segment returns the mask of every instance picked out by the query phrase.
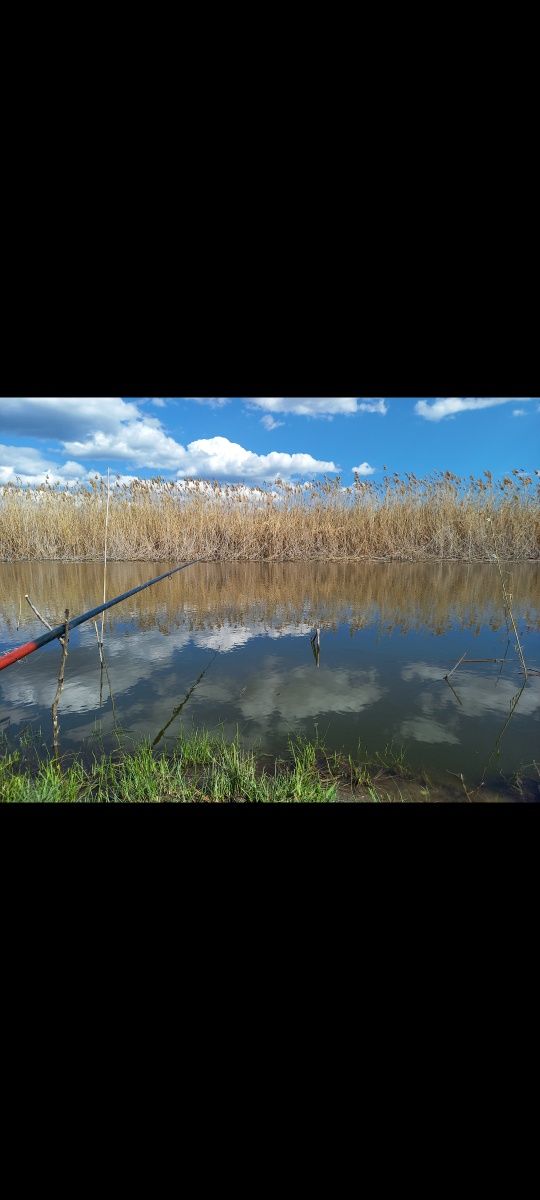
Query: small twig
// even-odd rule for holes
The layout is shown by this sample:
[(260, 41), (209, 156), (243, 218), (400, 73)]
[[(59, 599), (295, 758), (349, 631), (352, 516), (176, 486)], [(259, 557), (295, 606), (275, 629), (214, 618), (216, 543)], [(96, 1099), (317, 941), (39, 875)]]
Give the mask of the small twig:
[(65, 666), (68, 652), (69, 630), (68, 626), (69, 618), (69, 610), (65, 609), (65, 631), (64, 638), (58, 638), (62, 645), (62, 656), (59, 670), (56, 694), (54, 698), (51, 711), (52, 715), (53, 733), (53, 746), (55, 758), (58, 758), (59, 750), (59, 738), (58, 705), (63, 690)]
[(504, 658), (502, 659), (497, 658), (493, 657), (486, 657), (488, 658), (467, 659), (467, 664), (484, 663), (497, 663), (504, 662)]
[(25, 593), (25, 598), (31, 608), (39, 620), (50, 630), (53, 628), (50, 624), (39, 612), (30, 599), (29, 595)]
[(473, 791), (469, 791), (465, 783), (463, 772), (457, 773), (447, 770), (448, 773), (459, 779), (461, 783), (468, 802), (473, 802), (475, 797), (478, 792), (484, 785), (483, 779)]
[(103, 641), (100, 639), (97, 624), (97, 622), (93, 622), (96, 634), (100, 659), (100, 684), (99, 705), (100, 709), (102, 705), (102, 694), (103, 690), (102, 686), (103, 680), (103, 670), (104, 666), (103, 649)]
[(491, 762), (496, 755), (500, 755), (500, 748), (503, 736), (510, 722), (517, 707), (526, 685), (526, 677), (519, 690), (514, 696), (511, 701), (509, 713), (502, 728), (497, 736), (495, 740), (494, 747), (485, 764), (482, 779), (484, 780), (488, 767)]
[(466, 651), (460, 659), (452, 669), (452, 670), (447, 673), (444, 677), (445, 681), (448, 681), (449, 678), (457, 669), (466, 656)]
[[(29, 605), (37, 617), (45, 627), (52, 631), (52, 627), (53, 628), (50, 624), (39, 612), (32, 602), (27, 594), (25, 594), (25, 598), (29, 604)], [(64, 646), (64, 638), (60, 637), (59, 640), (61, 645)]]
[(462, 702), (459, 696), (450, 682), (447, 676), (446, 677), (445, 675), (444, 680), (447, 684), (454, 695), (459, 704), (462, 706)]
[(496, 681), (495, 686), (497, 686), (500, 680), (502, 673), (503, 667), (507, 657), (508, 651), (510, 644), (510, 638), (509, 633), (508, 622), (507, 624), (508, 636), (506, 649), (503, 658), (500, 660), (501, 662), (500, 670)]
[(93, 623), (95, 631), (98, 644), (99, 651), (100, 657), (100, 661), (103, 665), (102, 643), (100, 640), (98, 629), (96, 620)]
[[(512, 595), (507, 592), (498, 552), (494, 529), (492, 524), (491, 526), (497, 564), (500, 576), (506, 607), (516, 639), (516, 644), (526, 682), (528, 674), (523, 652), (511, 606)], [(487, 520), (491, 525), (491, 517)]]
[(152, 749), (156, 746), (162, 738), (167, 730), (175, 719), (183, 709), (191, 696), (202, 680), (220, 651), (220, 646), (214, 653), (212, 657), (197, 679), (188, 691), (183, 699), (178, 706), (176, 706), (169, 720), (163, 728), (157, 734), (152, 743)]
[(116, 729), (117, 725), (115, 703), (108, 670), (103, 651), (103, 642), (100, 640), (97, 626), (97, 622), (93, 621), (99, 650), (100, 660), (100, 689), (99, 706), (102, 707), (102, 696), (103, 690), (102, 686), (103, 678), (103, 671), (105, 671), (110, 695), (113, 715), (113, 721)]
[(17, 630), (18, 630), (20, 626), (22, 607), (22, 598), (20, 598), (20, 603), (19, 614), (17, 624)]

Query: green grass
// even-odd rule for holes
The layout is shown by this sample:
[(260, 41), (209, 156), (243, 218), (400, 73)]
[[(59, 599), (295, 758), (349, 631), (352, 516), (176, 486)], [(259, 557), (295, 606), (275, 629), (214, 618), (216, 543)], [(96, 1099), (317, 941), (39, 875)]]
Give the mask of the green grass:
[(129, 751), (119, 749), (108, 755), (95, 756), (86, 766), (80, 759), (65, 764), (49, 758), (39, 760), (28, 758), (23, 749), (0, 754), (0, 801), (7, 803), (164, 803), (325, 803), (348, 799), (379, 801), (400, 798), (378, 789), (372, 771), (387, 778), (405, 774), (401, 756), (389, 751), (386, 766), (379, 755), (370, 765), (365, 757), (359, 764), (337, 753), (327, 754), (318, 739), (312, 742), (299, 738), (290, 741), (286, 759), (265, 758), (240, 746), (238, 735), (232, 741), (200, 729), (189, 736), (181, 734), (171, 754), (154, 753), (149, 743), (144, 743)]

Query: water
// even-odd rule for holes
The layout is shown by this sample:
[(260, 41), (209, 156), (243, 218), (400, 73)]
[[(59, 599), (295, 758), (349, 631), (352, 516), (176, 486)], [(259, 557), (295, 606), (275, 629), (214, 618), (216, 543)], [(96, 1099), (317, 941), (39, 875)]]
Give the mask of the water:
[[(532, 760), (540, 763), (540, 675), (530, 676), (495, 754), (496, 745), (523, 682), (513, 635), (509, 644), (497, 566), (470, 564), (199, 564), (123, 603), (105, 615), (105, 653), (115, 710), (105, 675), (102, 679), (94, 625), (81, 626), (71, 634), (64, 689), (60, 705), (61, 750), (88, 757), (98, 749), (116, 747), (115, 723), (134, 740), (159, 737), (161, 747), (172, 746), (179, 731), (202, 725), (234, 735), (238, 729), (243, 744), (275, 755), (286, 752), (290, 735), (319, 736), (329, 748), (356, 752), (360, 741), (372, 753), (391, 743), (405, 747), (407, 761), (448, 786), (461, 772), (471, 786), (483, 776), (492, 783), (521, 769), (533, 782), (538, 776)], [(25, 593), (53, 626), (61, 621), (66, 606), (74, 616), (100, 603), (103, 590), (102, 567), (96, 564), (4, 563), (0, 565), (0, 654), (45, 632), (24, 599)], [(57, 641), (0, 673), (0, 730), (10, 746), (21, 741), (52, 744), (51, 705), (56, 688), (60, 649)], [(537, 563), (509, 567), (515, 617), (528, 666), (540, 668), (540, 571)], [(107, 595), (111, 598), (168, 569), (167, 563), (112, 563), (108, 566)], [(443, 678), (465, 652), (469, 658), (506, 658), (505, 662), (461, 666), (451, 677), (452, 691)], [(321, 630), (318, 666), (310, 640), (317, 625)], [(202, 674), (180, 713), (175, 711)]]

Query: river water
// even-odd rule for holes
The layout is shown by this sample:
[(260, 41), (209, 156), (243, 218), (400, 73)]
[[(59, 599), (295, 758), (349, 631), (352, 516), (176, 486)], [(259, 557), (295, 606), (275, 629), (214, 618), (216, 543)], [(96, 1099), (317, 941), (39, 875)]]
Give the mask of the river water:
[[(110, 610), (105, 619), (104, 652), (108, 675), (101, 671), (95, 629), (89, 623), (72, 632), (59, 714), (62, 752), (86, 756), (115, 747), (119, 735), (135, 740), (148, 737), (167, 749), (181, 730), (201, 725), (232, 736), (238, 730), (243, 743), (273, 754), (285, 753), (290, 735), (318, 736), (330, 748), (356, 753), (360, 742), (371, 754), (391, 744), (404, 748), (409, 764), (448, 785), (462, 773), (471, 786), (483, 776), (494, 783), (521, 770), (528, 778), (539, 778), (533, 761), (540, 763), (540, 675), (531, 674), (524, 689), (514, 635), (508, 636), (500, 578), (496, 565), (370, 563), (198, 564)], [(61, 622), (66, 606), (74, 616), (102, 602), (104, 570), (98, 564), (0, 563), (0, 654), (45, 632), (25, 600), (26, 593), (52, 625)], [(57, 641), (0, 673), (0, 731), (6, 744), (52, 745), (51, 709), (61, 652)], [(507, 584), (527, 665), (540, 668), (540, 565), (527, 563), (510, 566)], [(106, 595), (111, 598), (168, 569), (167, 563), (109, 563)], [(310, 638), (320, 628), (320, 651), (317, 657)], [(465, 653), (466, 659), (446, 683), (444, 677)], [(473, 659), (504, 659), (500, 662), (466, 663)]]

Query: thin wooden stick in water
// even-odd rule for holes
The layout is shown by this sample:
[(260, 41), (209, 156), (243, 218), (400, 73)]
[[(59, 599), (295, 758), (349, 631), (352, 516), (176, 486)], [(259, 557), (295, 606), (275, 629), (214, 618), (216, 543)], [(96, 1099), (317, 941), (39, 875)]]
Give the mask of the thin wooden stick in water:
[[(32, 602), (27, 594), (25, 594), (25, 598), (29, 604), (29, 605), (37, 617), (45, 627), (52, 631), (52, 627), (49, 623), (39, 612), (35, 606)], [(61, 645), (64, 646), (64, 640), (61, 636), (59, 639)]]
[(29, 595), (25, 593), (25, 598), (31, 608), (39, 620), (51, 631), (53, 627), (49, 623), (39, 612), (35, 606), (30, 599)]
[(20, 598), (20, 603), (19, 614), (17, 624), (17, 630), (18, 630), (20, 626), (22, 607), (22, 598)]
[(63, 690), (64, 680), (65, 664), (68, 652), (69, 630), (69, 610), (65, 609), (65, 631), (64, 638), (60, 639), (62, 646), (62, 655), (58, 678), (56, 693), (52, 705), (53, 743), (54, 755), (58, 759), (59, 749), (59, 738), (58, 705)]
[(113, 721), (116, 729), (117, 725), (115, 703), (108, 670), (103, 653), (103, 644), (100, 640), (96, 621), (93, 622), (96, 634), (98, 644), (100, 659), (100, 687), (99, 706), (101, 709), (103, 696), (103, 672), (105, 671), (108, 684), (112, 707), (113, 715)]
[[(107, 561), (107, 548), (108, 528), (109, 512), (110, 490), (110, 468), (108, 468), (107, 483), (107, 496), (106, 515), (105, 528), (104, 551), (104, 563), (103, 586), (103, 602), (105, 605), (106, 599), (106, 583)], [(105, 613), (102, 613), (101, 630), (101, 645), (103, 645), (104, 625)]]
[(491, 528), (497, 564), (501, 580), (506, 607), (516, 639), (517, 650), (521, 661), (523, 673), (525, 677), (525, 683), (527, 680), (527, 669), (522, 648), (512, 610), (511, 605), (512, 595), (507, 593), (506, 587), (499, 557), (495, 535), (495, 532), (491, 523), (491, 518), (487, 517), (487, 521), (491, 524)]
[(448, 681), (449, 678), (457, 669), (466, 656), (466, 651), (452, 669), (444, 676), (444, 680)]
[(450, 689), (454, 695), (459, 704), (462, 706), (462, 702), (460, 698), (450, 682), (447, 676), (445, 676), (444, 679)]

